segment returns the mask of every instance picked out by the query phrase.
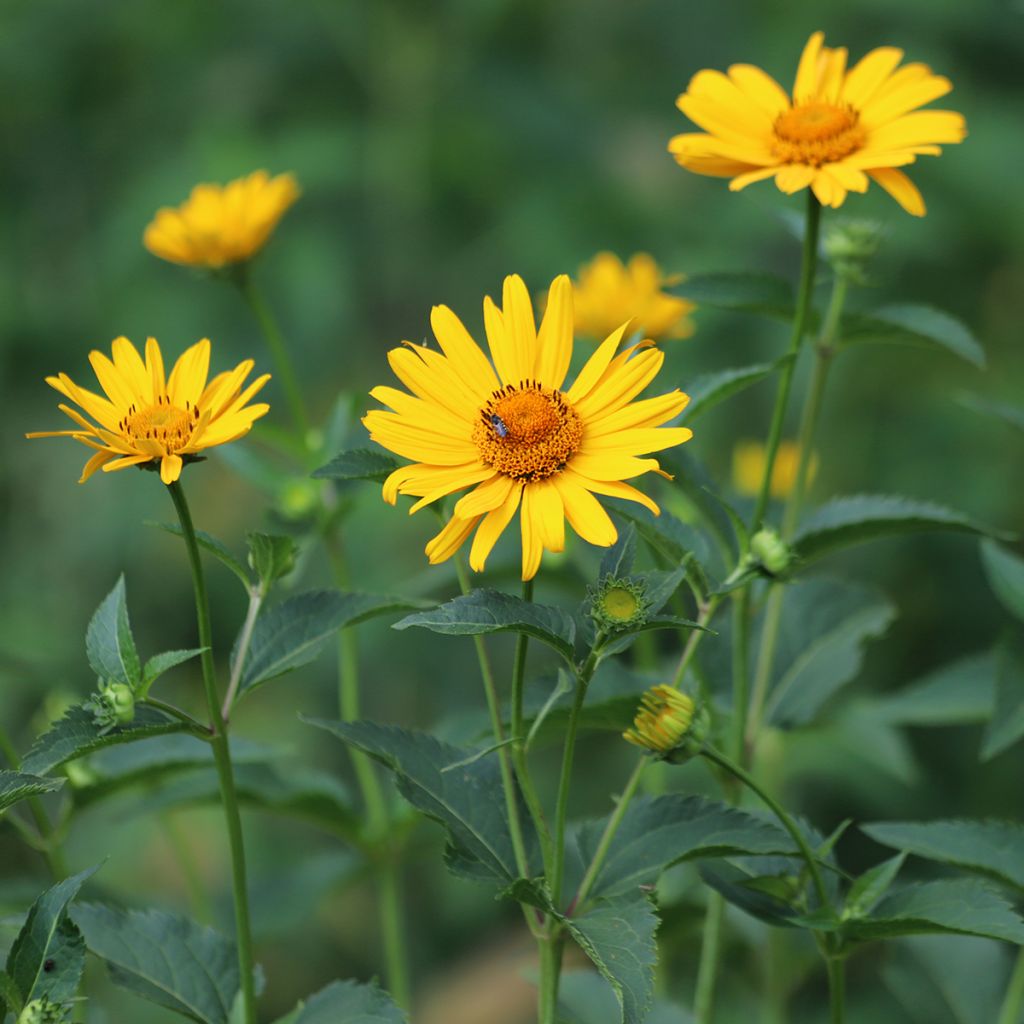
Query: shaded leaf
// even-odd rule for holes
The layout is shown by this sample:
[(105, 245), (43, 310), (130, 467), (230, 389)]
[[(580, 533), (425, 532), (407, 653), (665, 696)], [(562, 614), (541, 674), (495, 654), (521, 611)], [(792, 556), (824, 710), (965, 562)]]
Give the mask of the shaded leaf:
[(599, 580), (609, 576), (620, 578), (630, 575), (636, 555), (636, 529), (633, 523), (628, 523), (626, 527), (619, 532), (616, 542), (605, 551), (601, 561), (598, 576)]
[(1003, 402), (980, 396), (962, 392), (957, 397), (957, 401), (965, 407), (979, 414), (1024, 431), (1024, 406)]
[(95, 722), (93, 713), (78, 705), (69, 709), (62, 718), (52, 726), (50, 730), (38, 738), (23, 760), (22, 767), (26, 772), (40, 775), (48, 773), (61, 764), (107, 746), (132, 742), (152, 736), (186, 731), (187, 725), (149, 706), (137, 706), (134, 722), (106, 731)]
[(703, 306), (729, 310), (764, 314), (788, 318), (793, 314), (794, 300), (791, 284), (783, 278), (772, 274), (748, 272), (716, 272), (689, 276), (686, 280), (671, 290)]
[(430, 610), (410, 615), (395, 624), (393, 628), (401, 630), (416, 626), (447, 635), (465, 636), (505, 632), (522, 633), (549, 645), (571, 664), (573, 657), (575, 634), (575, 623), (569, 615), (560, 609), (522, 600), (491, 589), (477, 589)]
[[(221, 542), (206, 532), (197, 530), (196, 537), (199, 546), (215, 557), (239, 579), (248, 592), (252, 582), (249, 572), (237, 557)], [(183, 533), (179, 524), (155, 523), (150, 524), (176, 536), (181, 537)]]
[(983, 738), (980, 755), (982, 760), (988, 760), (1013, 746), (1024, 736), (1024, 654), (1019, 640), (1007, 638), (997, 649), (994, 709)]
[(360, 984), (354, 981), (339, 981), (331, 984), (310, 998), (294, 1019), (295, 1024), (405, 1024), (407, 1017), (395, 1004), (389, 996), (375, 985)]
[(298, 551), (298, 546), (293, 537), (250, 532), (247, 535), (249, 551), (248, 561), (264, 589), (268, 588), (272, 583), (286, 575), (294, 568)]
[(31, 774), (0, 769), (0, 814), (9, 807), (23, 799), (55, 791), (63, 785), (64, 780), (44, 778)]
[(143, 669), (143, 688), (147, 688), (161, 675), (174, 667), (198, 656), (203, 652), (201, 648), (168, 651), (155, 655), (147, 660)]
[(874, 703), (874, 710), (886, 721), (893, 724), (926, 726), (964, 724), (988, 721), (992, 714), (995, 696), (996, 660), (993, 652), (985, 651), (959, 659), (932, 672), (892, 694), (878, 698)]
[(745, 367), (724, 370), (702, 375), (687, 385), (686, 390), (691, 400), (682, 415), (681, 423), (689, 424), (716, 405), (766, 378), (780, 367), (780, 363), (761, 363)]
[(849, 314), (843, 317), (841, 335), (843, 345), (866, 343), (881, 343), (943, 349), (979, 368), (985, 368), (985, 351), (965, 324), (948, 313), (930, 306), (911, 304), (892, 304), (867, 313)]
[(112, 981), (149, 1001), (179, 1013), (200, 1024), (228, 1024), (232, 1004), (239, 989), (239, 971), (235, 946), (226, 938), (181, 916), (159, 911), (126, 911), (99, 904), (77, 904), (70, 915), (83, 933), (89, 951), (106, 962)]
[(312, 473), (313, 478), (343, 480), (382, 480), (399, 466), (398, 462), (390, 456), (378, 450), (366, 448), (359, 448), (340, 452), (328, 463)]
[[(730, 903), (757, 919), (774, 926), (791, 927), (797, 925), (796, 912), (790, 904), (795, 892), (792, 887), (788, 887), (786, 900), (780, 897), (778, 883), (785, 880), (773, 875), (758, 875), (736, 864), (724, 861), (716, 861), (702, 864), (698, 867), (701, 879)], [(770, 882), (776, 884), (766, 886), (761, 882)]]
[(900, 853), (863, 873), (855, 880), (848, 893), (845, 903), (850, 913), (855, 916), (860, 916), (869, 912), (885, 894), (895, 880), (906, 858), (906, 853)]
[(122, 575), (92, 617), (86, 633), (86, 648), (89, 664), (101, 680), (112, 679), (134, 688), (142, 681), (141, 667), (129, 621), (126, 600), (125, 582)]
[(807, 563), (847, 547), (883, 537), (912, 532), (939, 530), (974, 534), (999, 535), (997, 531), (977, 523), (961, 513), (933, 503), (886, 495), (861, 495), (837, 498), (815, 509), (801, 525), (793, 541), (793, 546), (799, 559)]
[(986, 576), (993, 590), (1006, 610), (1019, 619), (1024, 619), (1024, 558), (1010, 551), (990, 540), (986, 539), (980, 545), (982, 561)]

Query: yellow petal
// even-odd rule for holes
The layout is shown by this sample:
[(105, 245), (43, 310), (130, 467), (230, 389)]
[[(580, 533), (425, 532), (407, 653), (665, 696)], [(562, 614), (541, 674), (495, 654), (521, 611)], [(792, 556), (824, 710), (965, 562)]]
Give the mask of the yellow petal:
[(571, 362), (573, 344), (574, 310), (573, 287), (569, 276), (564, 274), (555, 278), (550, 287), (543, 319), (537, 338), (538, 351), (536, 365), (536, 377), (545, 386), (560, 390)]
[(582, 478), (568, 469), (552, 479), (562, 499), (565, 515), (575, 532), (586, 541), (597, 546), (611, 546), (617, 538), (617, 530), (607, 513), (583, 482)]
[(438, 564), (450, 558), (461, 546), (468, 537), (479, 521), (479, 517), (464, 520), (453, 517), (436, 536), (427, 543), (425, 551), (430, 564)]
[(161, 459), (160, 476), (164, 484), (169, 485), (174, 482), (179, 478), (183, 464), (181, 457), (175, 454), (167, 454)]
[(450, 308), (442, 305), (433, 307), (431, 314), (431, 325), (435, 336), (442, 350), (451, 363), (453, 369), (473, 391), (494, 391), (500, 386), (490, 362), (476, 343), (460, 320)]
[(926, 212), (925, 204), (920, 192), (909, 178), (901, 171), (894, 168), (879, 168), (868, 171), (869, 175), (886, 191), (909, 213), (915, 216), (924, 216)]
[(496, 542), (512, 520), (519, 506), (523, 490), (523, 484), (517, 482), (510, 491), (504, 503), (484, 516), (474, 538), (470, 553), (470, 566), (475, 571), (480, 572), (484, 570), (486, 561)]
[(793, 88), (793, 100), (798, 103), (806, 101), (814, 97), (817, 93), (820, 57), (824, 38), (824, 32), (818, 31), (811, 35), (802, 53), (798, 66)]

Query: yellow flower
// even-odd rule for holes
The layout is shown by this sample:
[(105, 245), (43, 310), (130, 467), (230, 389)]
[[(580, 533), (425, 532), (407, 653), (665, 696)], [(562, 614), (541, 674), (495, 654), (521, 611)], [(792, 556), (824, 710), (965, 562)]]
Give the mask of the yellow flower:
[(370, 395), (394, 411), (372, 410), (362, 420), (375, 441), (413, 463), (394, 471), (385, 482), (382, 496), (393, 505), (400, 493), (419, 497), (411, 512), (454, 492), (475, 487), (455, 504), (451, 520), (425, 547), (432, 565), (450, 558), (476, 529), (470, 553), (470, 566), (478, 572), (501, 534), (520, 510), (523, 580), (534, 577), (544, 551), (562, 551), (566, 520), (585, 541), (601, 546), (613, 545), (618, 531), (594, 494), (633, 500), (659, 514), (654, 501), (624, 481), (661, 468), (655, 459), (637, 457), (680, 444), (692, 437), (689, 428), (658, 428), (683, 410), (689, 398), (680, 391), (631, 402), (655, 377), (665, 357), (647, 340), (615, 355), (626, 327), (622, 324), (594, 352), (569, 389), (562, 391), (573, 348), (573, 289), (567, 274), (553, 281), (542, 325), (537, 330), (530, 297), (520, 276), (505, 278), (501, 310), (489, 297), (484, 300), (484, 319), (491, 360), (486, 357), (456, 315), (447, 306), (434, 306), (430, 322), (442, 352), (409, 343), (388, 353), (392, 370), (413, 394), (389, 387), (375, 387)]
[(678, 746), (690, 730), (695, 710), (694, 702), (691, 698), (668, 685), (658, 685), (647, 690), (642, 697), (641, 706), (635, 717), (634, 726), (623, 733), (623, 739), (657, 753), (667, 753)]
[(189, 198), (177, 208), (161, 208), (147, 227), (143, 238), (146, 248), (156, 256), (175, 263), (214, 269), (247, 260), (262, 248), (283, 215), (301, 194), (296, 179), (289, 173), (271, 178), (261, 170), (222, 186), (218, 184), (200, 184), (194, 187)]
[(689, 337), (695, 328), (686, 315), (695, 308), (693, 302), (663, 293), (663, 287), (680, 283), (684, 275), (663, 276), (653, 257), (645, 253), (634, 254), (626, 266), (613, 252), (601, 252), (588, 264), (581, 266), (575, 288), (575, 325), (578, 333), (600, 340), (626, 322), (652, 340)]
[(48, 384), (80, 407), (94, 423), (66, 404), (57, 406), (77, 424), (77, 429), (29, 433), (26, 437), (70, 436), (96, 451), (87, 462), (79, 482), (85, 482), (99, 467), (107, 472), (158, 461), (161, 478), (166, 485), (178, 480), (184, 461), (206, 449), (236, 440), (248, 432), (254, 420), (268, 412), (268, 404), (245, 404), (269, 381), (269, 373), (259, 377), (241, 390), (255, 363), (251, 359), (242, 362), (231, 371), (220, 373), (207, 383), (211, 343), (205, 338), (183, 352), (166, 380), (161, 352), (156, 339), (147, 339), (144, 362), (129, 339), (121, 337), (112, 342), (112, 360), (101, 352), (93, 350), (88, 356), (106, 397), (77, 386), (65, 373), (46, 378)]
[(697, 173), (731, 178), (730, 189), (736, 192), (753, 182), (774, 177), (778, 188), (789, 195), (810, 186), (823, 206), (840, 207), (849, 191), (866, 192), (870, 177), (913, 215), (925, 215), (925, 204), (917, 188), (899, 168), (914, 162), (919, 155), (940, 155), (940, 143), (960, 143), (967, 133), (963, 116), (953, 111), (916, 109), (948, 93), (953, 85), (921, 63), (900, 64), (904, 51), (893, 47), (877, 47), (847, 71), (847, 48), (825, 49), (821, 31), (811, 35), (799, 62), (791, 99), (771, 76), (753, 65), (733, 64), (726, 75), (713, 70), (698, 71), (676, 103), (680, 110), (706, 132), (676, 135), (668, 147), (681, 165)]
[[(735, 489), (742, 494), (754, 497), (759, 493), (764, 472), (766, 454), (765, 445), (758, 441), (745, 441), (737, 444), (733, 452), (732, 476)], [(784, 440), (779, 443), (773, 468), (770, 486), (770, 495), (774, 498), (783, 499), (789, 496), (795, 486), (800, 456), (800, 446), (794, 442)], [(814, 479), (818, 466), (818, 455), (812, 452), (808, 469), (808, 484)]]

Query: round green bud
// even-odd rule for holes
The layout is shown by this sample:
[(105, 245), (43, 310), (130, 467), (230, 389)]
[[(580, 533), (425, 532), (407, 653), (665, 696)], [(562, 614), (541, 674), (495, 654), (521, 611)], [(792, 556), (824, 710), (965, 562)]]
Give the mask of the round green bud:
[(117, 723), (122, 725), (129, 724), (135, 719), (135, 698), (131, 688), (125, 684), (112, 682), (107, 684), (103, 692), (113, 717)]
[(63, 1024), (68, 1020), (67, 1010), (65, 1006), (51, 1002), (46, 996), (32, 1000), (26, 1005), (17, 1019), (17, 1024)]
[(760, 530), (753, 535), (750, 542), (750, 556), (754, 563), (772, 576), (780, 575), (789, 567), (792, 556), (790, 549), (775, 530), (766, 528)]
[(646, 621), (648, 604), (644, 584), (628, 578), (619, 578), (608, 576), (601, 580), (592, 595), (590, 613), (600, 630), (610, 633), (638, 627)]
[(884, 234), (883, 226), (878, 222), (867, 220), (844, 220), (828, 226), (823, 235), (822, 247), (827, 260), (838, 275), (857, 284), (866, 284), (868, 280), (866, 271), (867, 265), (878, 250)]

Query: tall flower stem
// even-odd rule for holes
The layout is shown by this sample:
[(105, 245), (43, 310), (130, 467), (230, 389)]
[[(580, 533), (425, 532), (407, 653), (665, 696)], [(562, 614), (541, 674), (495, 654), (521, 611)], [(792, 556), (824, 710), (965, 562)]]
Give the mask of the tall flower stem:
[(247, 893), (245, 849), (226, 723), (221, 712), (212, 647), (212, 635), (208, 596), (197, 538), (185, 494), (179, 482), (175, 481), (167, 487), (178, 515), (191, 567), (196, 608), (203, 681), (213, 734), (210, 739), (214, 754), (229, 841), (232, 872), (232, 883), (243, 1012), (243, 1024), (256, 1024), (253, 946)]
[(274, 362), (296, 430), (301, 441), (305, 442), (310, 429), (310, 421), (300, 386), (283, 335), (271, 310), (253, 281), (248, 265), (242, 264), (241, 269), (235, 279), (243, 297), (259, 323)]
[(845, 1016), (845, 960), (842, 956), (827, 957), (830, 1003), (830, 1024), (844, 1024)]
[(716, 980), (721, 949), (721, 931), (724, 918), (725, 900), (716, 890), (709, 893), (705, 916), (694, 1000), (694, 1017), (697, 1024), (709, 1024), (712, 1018)]
[(998, 1018), (997, 1024), (1018, 1024), (1024, 1004), (1024, 948), (1019, 954), (1005, 994)]

